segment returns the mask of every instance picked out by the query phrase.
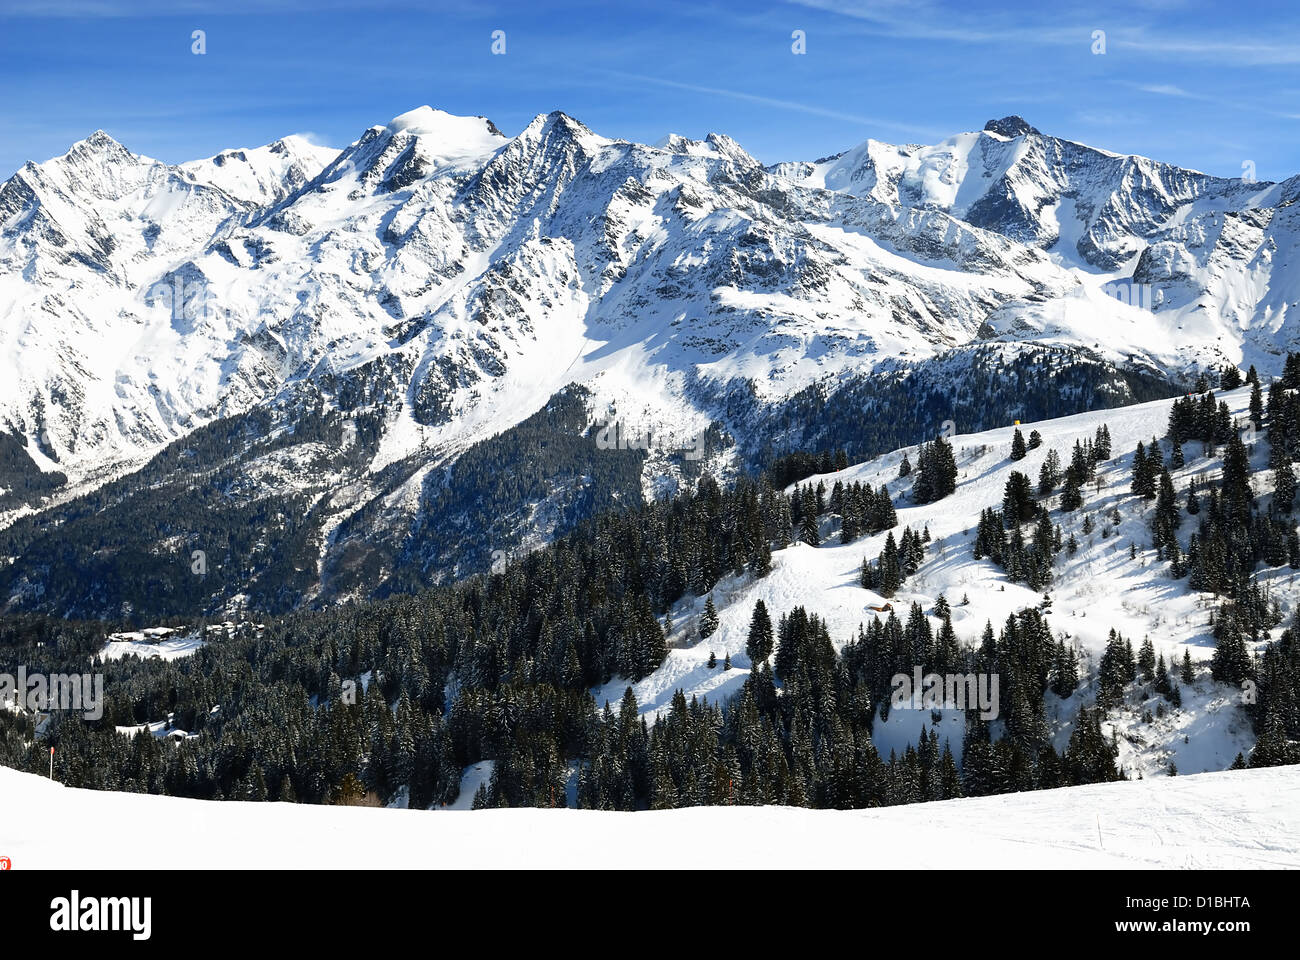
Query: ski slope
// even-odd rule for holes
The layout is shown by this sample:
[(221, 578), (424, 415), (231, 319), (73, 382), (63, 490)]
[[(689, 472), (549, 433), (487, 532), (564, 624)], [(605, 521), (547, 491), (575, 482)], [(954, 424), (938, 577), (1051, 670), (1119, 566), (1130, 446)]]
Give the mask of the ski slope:
[(783, 868), (1279, 868), (1300, 866), (1300, 766), (1089, 786), (860, 811), (818, 811), (780, 807), (693, 808), (639, 813), (525, 809), (490, 810), (439, 816), (419, 811), (241, 802), (218, 802), (65, 788), (40, 777), (0, 768), (0, 855), (10, 857), (14, 869), (123, 868)]
[[(1196, 684), (1183, 687), (1184, 709), (1143, 724), (1140, 709), (1113, 712), (1105, 733), (1118, 732), (1121, 768), (1130, 776), (1162, 776), (1172, 761), (1183, 774), (1227, 769), (1239, 751), (1248, 755), (1255, 739), (1235, 690), (1210, 679), (1207, 665), (1215, 647), (1208, 622), (1214, 598), (1188, 589), (1186, 579), (1173, 580), (1150, 548), (1149, 518), (1155, 506), (1129, 493), (1135, 446), (1166, 435), (1171, 399), (1019, 426), (1026, 439), (1036, 428), (1044, 443), (1017, 463), (1008, 458), (1015, 424), (984, 432), (950, 437), (959, 469), (956, 493), (932, 505), (914, 506), (906, 499), (916, 475), (900, 480), (897, 470), (905, 452), (915, 467), (918, 448), (910, 448), (802, 482), (826, 485), (827, 498), (836, 480), (888, 485), (897, 508), (896, 540), (907, 525), (919, 532), (928, 526), (932, 538), (922, 567), (889, 602), (904, 622), (914, 600), (929, 614), (941, 593), (951, 603), (953, 626), (963, 644), (975, 644), (987, 620), (998, 630), (1010, 614), (1043, 601), (1041, 595), (1007, 580), (1005, 572), (988, 560), (976, 561), (971, 551), (981, 510), (1001, 506), (1005, 484), (1012, 471), (1026, 473), (1036, 488), (1041, 462), (1054, 447), (1067, 467), (1075, 441), (1091, 439), (1102, 424), (1109, 425), (1113, 457), (1098, 467), (1098, 480), (1084, 490), (1084, 508), (1072, 514), (1059, 513), (1059, 493), (1047, 501), (1066, 541), (1073, 532), (1080, 545), (1074, 558), (1061, 551), (1055, 568), (1050, 621), (1081, 653), (1081, 677), (1093, 673), (1112, 627), (1139, 646), (1145, 636), (1173, 667), (1188, 649), (1197, 668)], [(763, 600), (774, 621), (800, 604), (826, 619), (837, 650), (855, 636), (858, 629), (886, 599), (858, 585), (861, 562), (880, 556), (888, 531), (841, 546), (837, 524), (823, 523), (821, 546), (798, 543), (774, 553), (772, 574), (758, 581), (747, 575), (722, 580), (713, 592), (720, 627), (707, 640), (672, 650), (656, 672), (631, 685), (643, 713), (650, 719), (667, 708), (675, 690), (715, 700), (739, 692), (751, 668), (744, 648), (755, 601)], [(905, 749), (929, 723), (929, 711), (895, 710), (885, 725), (878, 720), (872, 737), (882, 756)], [(1190, 477), (1218, 479), (1223, 457), (1205, 458), (1198, 442), (1184, 444), (1186, 467), (1171, 472), (1181, 508)], [(1058, 750), (1069, 740), (1070, 724), (1081, 704), (1095, 701), (1095, 689), (1083, 688), (1065, 702), (1047, 694), (1048, 721), (1055, 731)], [(1262, 570), (1258, 578), (1272, 584), (1288, 623), (1300, 593), (1296, 570)], [(683, 644), (705, 602), (694, 597), (670, 612), (675, 627), (670, 643)], [(1259, 442), (1251, 453), (1256, 495), (1264, 505), (1270, 492), (1266, 443)], [(1216, 394), (1244, 424), (1248, 416), (1249, 388)], [(937, 729), (958, 757), (963, 731), (959, 716), (946, 716)], [(598, 704), (617, 703), (628, 683), (618, 678), (594, 691)], [(1101, 537), (1102, 519), (1118, 509), (1121, 520), (1111, 537)], [(1179, 536), (1184, 545), (1198, 522), (1183, 512)], [(1085, 514), (1098, 524), (1091, 536), (1081, 532)], [(1137, 559), (1129, 559), (1130, 543), (1137, 544)], [(706, 666), (712, 651), (719, 666)], [(1166, 463), (1171, 447), (1162, 441)], [(722, 669), (727, 654), (733, 667)]]

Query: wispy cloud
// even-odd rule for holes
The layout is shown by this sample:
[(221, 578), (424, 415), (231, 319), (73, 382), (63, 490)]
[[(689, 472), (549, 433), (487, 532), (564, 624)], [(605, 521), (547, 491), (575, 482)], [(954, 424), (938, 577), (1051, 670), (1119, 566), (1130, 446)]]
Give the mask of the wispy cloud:
[(881, 2), (860, 2), (856, 0), (786, 0), (791, 4), (853, 19), (870, 28), (870, 32), (902, 39), (937, 40), (976, 44), (985, 43), (1086, 44), (1092, 27), (1087, 25), (1027, 24), (1024, 12), (1020, 11), (1014, 16), (996, 15), (983, 11), (976, 18), (964, 13), (961, 7), (948, 7), (926, 0), (916, 3), (888, 0)]
[(884, 128), (929, 138), (940, 138), (947, 135), (933, 128), (902, 123), (884, 118), (850, 113), (801, 102), (755, 94), (713, 86), (685, 82), (621, 71), (602, 70), (598, 73), (620, 79), (707, 95), (722, 97), (756, 104), (773, 108), (833, 119), (871, 128)]
[(1162, 31), (1159, 36), (1139, 31), (1137, 35), (1120, 34), (1110, 42), (1116, 49), (1128, 49), (1157, 55), (1210, 62), (1231, 63), (1250, 66), (1272, 66), (1300, 64), (1300, 38), (1283, 42), (1269, 42), (1255, 39), (1221, 40), (1208, 40), (1173, 37)]
[[(1300, 64), (1300, 35), (1285, 24), (1273, 23), (1270, 36), (1246, 37), (1216, 36), (1209, 28), (1204, 36), (1172, 31), (1166, 20), (1153, 23), (1132, 23), (1135, 11), (1127, 10), (1122, 15), (1101, 9), (1085, 17), (1073, 13), (1074, 23), (1062, 23), (1057, 11), (1033, 21), (1034, 13), (1023, 7), (1010, 14), (995, 14), (983, 9), (973, 15), (960, 6), (923, 0), (919, 3), (903, 3), (896, 0), (786, 0), (791, 4), (852, 19), (878, 33), (892, 37), (977, 44), (1006, 44), (1044, 46), (1079, 46), (1086, 49), (1094, 29), (1104, 29), (1109, 48), (1130, 50), (1163, 57), (1254, 66)], [(1144, 4), (1156, 17), (1166, 17), (1169, 10), (1182, 5), (1176, 0), (1149, 0)]]
[(1137, 87), (1144, 92), (1175, 97), (1195, 99), (1200, 99), (1178, 86), (1170, 84), (1144, 84)]
[(1296, 114), (1275, 110), (1260, 102), (1235, 98), (1230, 98), (1191, 91), (1175, 84), (1133, 84), (1134, 88), (1144, 93), (1211, 104), (1237, 111), (1244, 111), (1284, 119), (1298, 119)]

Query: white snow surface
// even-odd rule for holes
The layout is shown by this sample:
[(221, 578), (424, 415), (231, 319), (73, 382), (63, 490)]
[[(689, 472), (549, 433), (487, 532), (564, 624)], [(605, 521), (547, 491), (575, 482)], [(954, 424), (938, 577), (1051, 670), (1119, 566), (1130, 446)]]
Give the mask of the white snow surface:
[[(41, 777), (0, 768), (0, 848), (16, 870), (112, 867), (130, 869), (311, 868), (319, 869), (488, 868), (884, 868), (888, 869), (1293, 868), (1300, 866), (1300, 767), (1294, 766), (1061, 789), (855, 811), (818, 811), (781, 807), (717, 807), (634, 813), (533, 809), (488, 810), (437, 816), (423, 811), (242, 802), (219, 802), (67, 788)], [(114, 824), (114, 829), (84, 830), (85, 824)]]

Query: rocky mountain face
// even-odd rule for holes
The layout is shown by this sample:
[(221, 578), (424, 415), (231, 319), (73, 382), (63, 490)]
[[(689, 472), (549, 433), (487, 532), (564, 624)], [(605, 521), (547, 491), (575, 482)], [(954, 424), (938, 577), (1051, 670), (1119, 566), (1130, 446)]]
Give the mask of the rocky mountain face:
[(367, 131), (341, 152), (292, 138), (175, 167), (135, 155), (101, 132), (45, 164), (28, 164), (0, 188), (0, 341), (10, 372), (0, 387), (0, 591), (12, 605), (86, 614), (215, 606), (239, 595), (268, 608), (397, 589), (480, 570), (513, 551), (562, 533), (597, 509), (632, 504), (700, 474), (755, 467), (795, 446), (836, 446), (864, 456), (913, 441), (960, 416), (962, 429), (986, 429), (1027, 410), (1044, 417), (1157, 396), (1196, 368), (1231, 361), (1274, 373), (1297, 333), (1296, 208), (1300, 177), (1277, 185), (1219, 179), (1046, 136), (1014, 116), (932, 146), (890, 146), (870, 140), (835, 158), (764, 167), (728, 137), (667, 138), (654, 147), (601, 137), (562, 112), (539, 116), (512, 138), (483, 118), (454, 117), (425, 106)]

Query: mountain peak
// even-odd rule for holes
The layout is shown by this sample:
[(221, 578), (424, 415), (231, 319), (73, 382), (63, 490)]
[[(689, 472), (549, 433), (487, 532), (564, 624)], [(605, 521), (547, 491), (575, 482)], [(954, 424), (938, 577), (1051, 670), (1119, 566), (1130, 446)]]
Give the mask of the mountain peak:
[(384, 128), (391, 133), (405, 132), (417, 136), (430, 136), (442, 141), (457, 141), (480, 138), (485, 135), (503, 138), (500, 130), (488, 119), (480, 116), (468, 117), (454, 115), (427, 105), (423, 105), (391, 119)]
[(275, 140), (267, 145), (266, 149), (273, 154), (280, 155), (322, 149), (303, 136), (292, 134)]
[(592, 133), (585, 125), (563, 111), (557, 109), (544, 114), (539, 113), (533, 118), (525, 129), (534, 131), (549, 127), (563, 129), (575, 134)]
[(657, 149), (672, 153), (695, 156), (703, 156), (723, 158), (746, 165), (754, 165), (758, 162), (744, 150), (737, 141), (726, 135), (711, 132), (702, 140), (693, 140), (678, 134), (669, 134), (657, 141), (653, 146)]
[(1020, 116), (1014, 115), (1003, 118), (990, 120), (986, 123), (983, 130), (1010, 139), (1031, 134), (1035, 134), (1039, 132)]
[(123, 145), (104, 130), (99, 129), (85, 138), (72, 144), (68, 151), (68, 155), (80, 153), (108, 153), (129, 152)]

